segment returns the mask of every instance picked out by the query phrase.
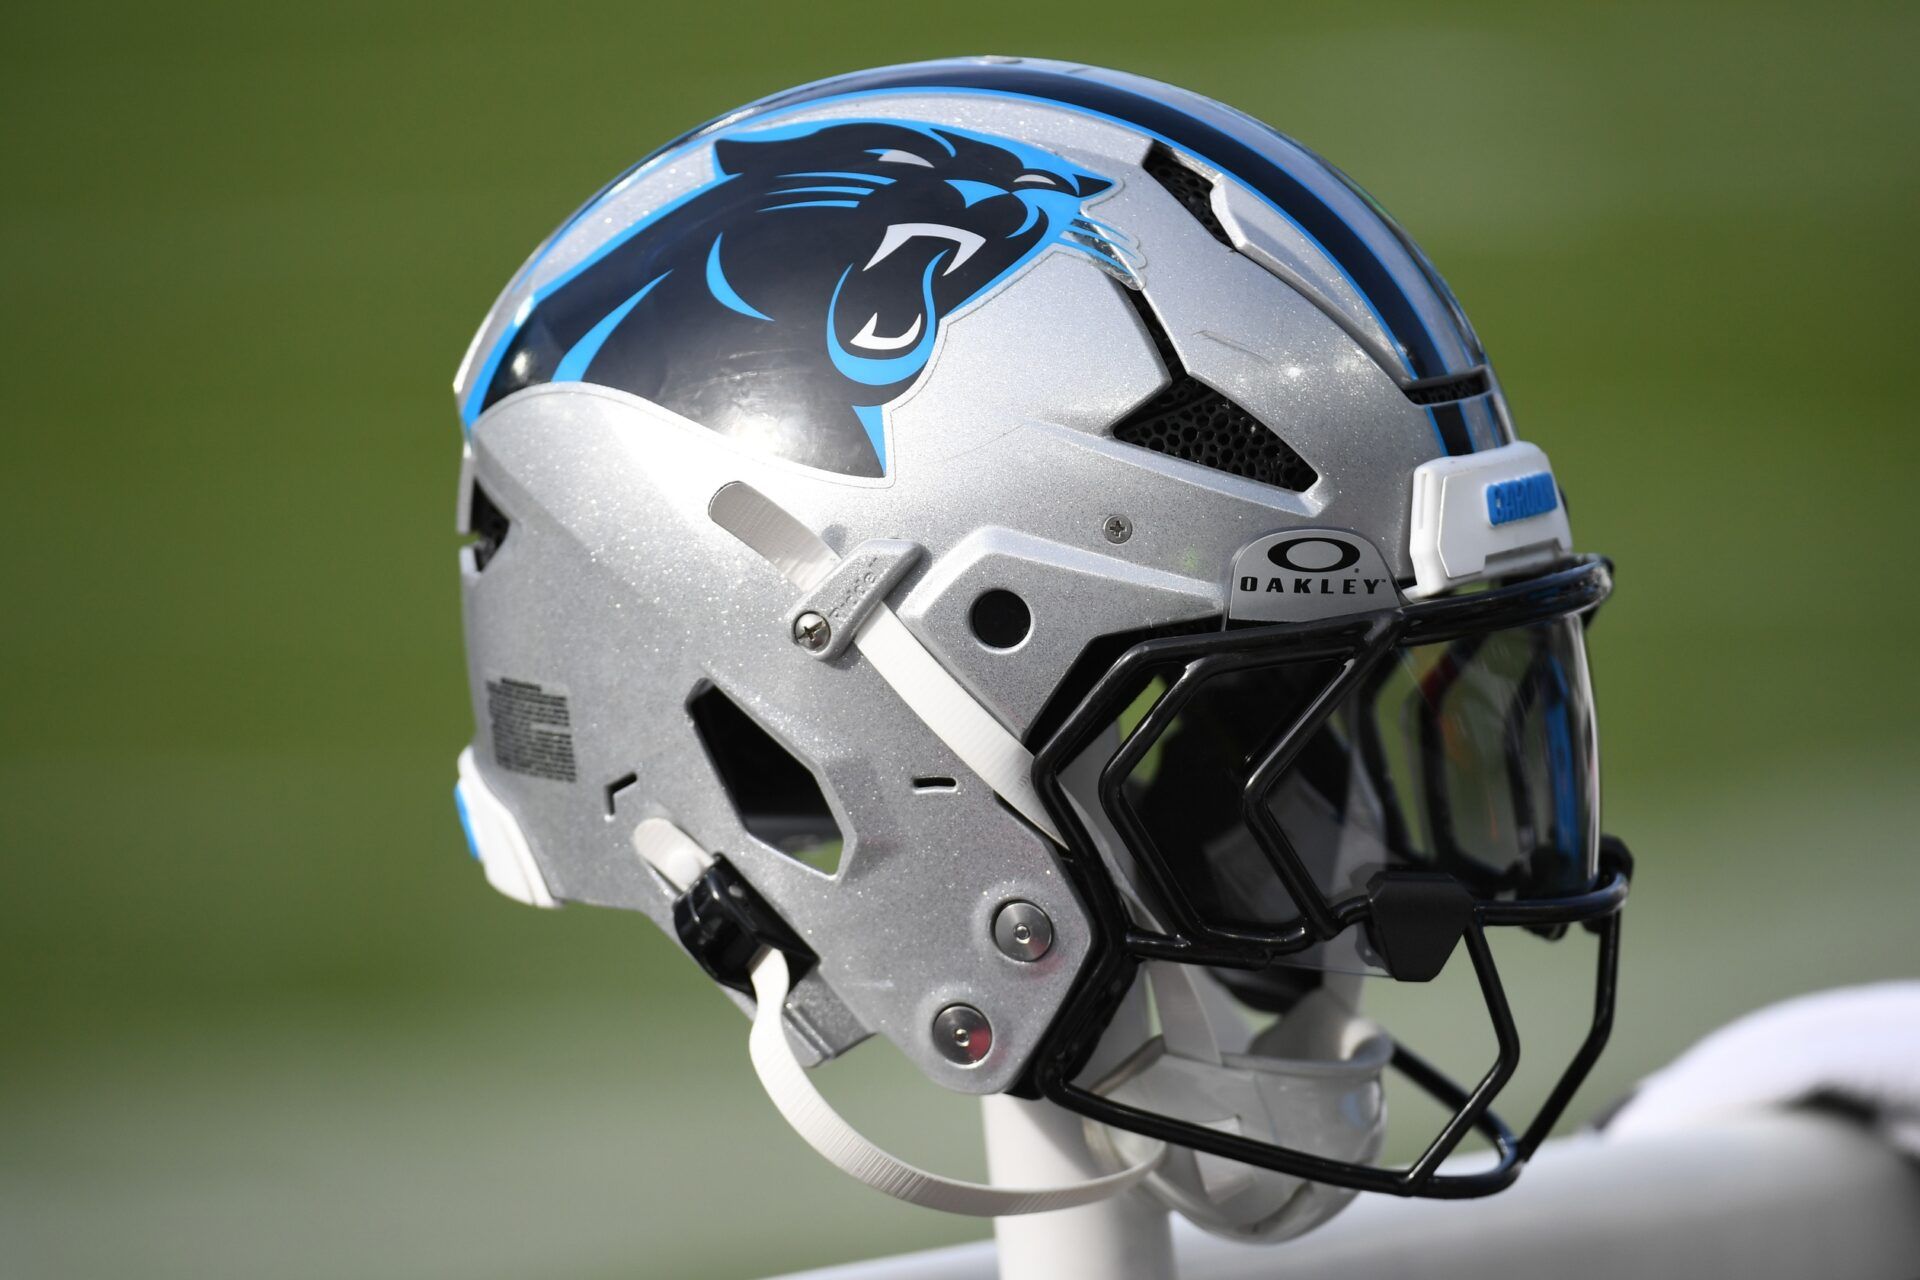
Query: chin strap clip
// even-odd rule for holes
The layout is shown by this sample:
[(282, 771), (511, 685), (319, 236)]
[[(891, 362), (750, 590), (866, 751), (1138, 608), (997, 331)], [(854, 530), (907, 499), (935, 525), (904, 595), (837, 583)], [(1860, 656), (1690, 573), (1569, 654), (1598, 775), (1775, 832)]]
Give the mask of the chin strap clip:
[(663, 819), (650, 819), (637, 829), (631, 842), (636, 851), (675, 892), (674, 921), (682, 942), (715, 980), (735, 987), (744, 973), (756, 1003), (749, 1039), (749, 1056), (766, 1094), (794, 1130), (826, 1160), (863, 1183), (899, 1200), (949, 1213), (983, 1217), (1013, 1216), (1076, 1207), (1104, 1199), (1138, 1184), (1161, 1162), (1166, 1148), (1156, 1143), (1143, 1161), (1104, 1177), (1058, 1186), (1034, 1188), (1004, 1187), (946, 1178), (921, 1169), (883, 1150), (852, 1127), (818, 1092), (789, 1042), (783, 1011), (795, 977), (789, 955), (810, 966), (814, 955), (725, 859), (705, 853), (688, 835)]
[(816, 963), (817, 957), (723, 857), (714, 856), (704, 871), (673, 903), (673, 920), (680, 942), (714, 981), (746, 994), (752, 994), (751, 967), (762, 950), (776, 950), (789, 956), (795, 981)]
[(822, 1157), (859, 1181), (894, 1198), (947, 1213), (979, 1217), (1007, 1217), (1077, 1207), (1116, 1195), (1145, 1179), (1165, 1156), (1165, 1147), (1157, 1142), (1141, 1162), (1104, 1177), (1050, 1187), (1028, 1188), (998, 1186), (948, 1178), (924, 1170), (883, 1150), (851, 1126), (818, 1092), (788, 1041), (781, 1012), (791, 982), (786, 958), (779, 950), (767, 949), (754, 962), (751, 973), (757, 1005), (749, 1038), (750, 1059), (767, 1095), (795, 1131)]
[(1368, 927), (1371, 939), (1391, 977), (1401, 981), (1426, 982), (1438, 976), (1474, 918), (1475, 901), (1469, 889), (1449, 873), (1390, 871), (1375, 875), (1368, 887), (1369, 914)]

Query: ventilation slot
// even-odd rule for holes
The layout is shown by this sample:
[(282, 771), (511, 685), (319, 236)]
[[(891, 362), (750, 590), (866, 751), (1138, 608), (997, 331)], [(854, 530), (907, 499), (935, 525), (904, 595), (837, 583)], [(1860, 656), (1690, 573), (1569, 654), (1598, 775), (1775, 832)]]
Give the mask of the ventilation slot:
[(1490, 385), (1488, 375), (1482, 367), (1461, 374), (1452, 374), (1419, 380), (1405, 385), (1403, 390), (1408, 399), (1418, 406), (1429, 406), (1467, 399), (1486, 393)]
[(1146, 172), (1188, 210), (1218, 242), (1232, 248), (1232, 241), (1214, 213), (1211, 204), (1213, 181), (1189, 167), (1170, 149), (1157, 141), (1150, 147), (1143, 166)]
[(829, 875), (837, 871), (843, 838), (820, 786), (809, 768), (717, 688), (709, 686), (688, 702), (689, 713), (711, 761), (746, 831), (753, 837)]
[(605, 805), (605, 812), (608, 819), (612, 819), (616, 814), (618, 796), (624, 790), (637, 784), (637, 774), (630, 772), (607, 784), (604, 789)]
[(500, 510), (483, 488), (476, 483), (470, 491), (468, 526), (475, 539), (472, 545), (475, 569), (482, 572), (507, 538), (510, 528), (510, 520)]
[(1313, 467), (1248, 411), (1187, 372), (1143, 295), (1122, 290), (1146, 326), (1172, 382), (1112, 430), (1116, 440), (1298, 493), (1311, 487), (1319, 477)]

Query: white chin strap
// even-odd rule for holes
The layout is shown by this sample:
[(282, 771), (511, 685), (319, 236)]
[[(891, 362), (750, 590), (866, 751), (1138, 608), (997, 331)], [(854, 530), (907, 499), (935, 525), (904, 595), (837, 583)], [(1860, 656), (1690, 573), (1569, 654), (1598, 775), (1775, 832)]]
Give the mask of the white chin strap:
[[(908, 1203), (949, 1213), (982, 1217), (1012, 1216), (1077, 1207), (1117, 1194), (1142, 1181), (1160, 1164), (1166, 1149), (1156, 1142), (1137, 1163), (1117, 1173), (1082, 1182), (1039, 1188), (1002, 1187), (947, 1178), (921, 1169), (885, 1151), (854, 1129), (820, 1094), (794, 1052), (784, 1027), (784, 1009), (792, 981), (785, 955), (774, 949), (763, 949), (750, 968), (756, 1003), (749, 1039), (750, 1060), (767, 1095), (795, 1132), (826, 1160), (865, 1185)], [(638, 854), (677, 892), (684, 892), (712, 859), (690, 836), (665, 819), (645, 820), (634, 832), (631, 843)]]
[(1033, 1188), (1004, 1187), (953, 1179), (927, 1172), (883, 1150), (852, 1127), (818, 1092), (788, 1042), (782, 1012), (789, 987), (789, 971), (784, 954), (770, 949), (762, 952), (750, 970), (757, 1004), (749, 1039), (750, 1058), (766, 1093), (796, 1133), (829, 1162), (862, 1183), (896, 1199), (947, 1213), (979, 1217), (1013, 1216), (1078, 1207), (1112, 1196), (1141, 1182), (1159, 1164), (1165, 1148), (1157, 1146), (1143, 1162), (1101, 1178), (1058, 1186)]

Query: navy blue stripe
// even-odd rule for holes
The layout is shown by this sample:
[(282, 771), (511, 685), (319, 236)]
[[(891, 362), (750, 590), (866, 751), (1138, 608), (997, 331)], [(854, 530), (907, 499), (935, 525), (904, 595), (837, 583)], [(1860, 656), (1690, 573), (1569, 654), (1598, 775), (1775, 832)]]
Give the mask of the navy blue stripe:
[(1476, 452), (1475, 447), (1461, 403), (1454, 402), (1430, 407), (1429, 412), (1440, 435), (1444, 447), (1449, 456)]
[[(902, 67), (855, 74), (801, 87), (758, 104), (769, 111), (822, 98), (872, 91), (948, 88), (1018, 94), (1094, 111), (1152, 130), (1240, 178), (1291, 216), (1330, 253), (1370, 301), (1409, 358), (1413, 378), (1424, 378), (1452, 372), (1399, 282), (1345, 218), (1266, 154), (1206, 121), (1156, 98), (1097, 80), (1026, 67), (988, 64), (976, 66)], [(1461, 422), (1459, 450), (1449, 438), (1449, 451), (1472, 451)]]

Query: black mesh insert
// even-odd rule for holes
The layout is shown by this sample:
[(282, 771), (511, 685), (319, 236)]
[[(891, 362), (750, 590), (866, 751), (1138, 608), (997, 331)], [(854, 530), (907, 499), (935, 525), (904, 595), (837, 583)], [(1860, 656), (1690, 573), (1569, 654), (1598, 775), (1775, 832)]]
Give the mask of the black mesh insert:
[(1143, 166), (1147, 173), (1182, 204), (1220, 243), (1232, 247), (1232, 242), (1212, 210), (1210, 202), (1213, 186), (1211, 180), (1183, 164), (1173, 152), (1163, 144), (1156, 142), (1150, 148)]
[(1114, 439), (1297, 493), (1311, 487), (1319, 478), (1314, 468), (1247, 410), (1187, 372), (1143, 295), (1130, 290), (1121, 290), (1140, 315), (1171, 378), (1170, 384), (1113, 428)]
[(1415, 404), (1425, 406), (1457, 401), (1484, 394), (1490, 388), (1486, 370), (1477, 368), (1464, 373), (1444, 375), (1412, 382), (1403, 387), (1404, 394)]

